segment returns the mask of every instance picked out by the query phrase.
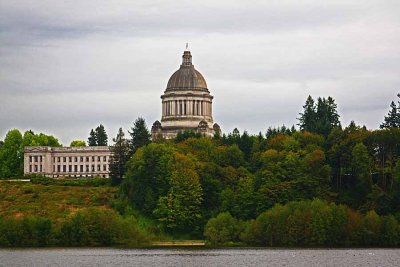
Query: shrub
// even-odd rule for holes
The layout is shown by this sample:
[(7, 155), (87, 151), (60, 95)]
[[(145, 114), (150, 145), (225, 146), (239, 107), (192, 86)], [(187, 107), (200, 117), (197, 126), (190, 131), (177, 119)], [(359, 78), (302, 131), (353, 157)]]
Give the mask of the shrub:
[(240, 233), (243, 231), (239, 221), (232, 217), (228, 211), (224, 213), (220, 213), (216, 218), (211, 218), (207, 223), (205, 227), (204, 235), (209, 242), (213, 245), (221, 245), (226, 244), (229, 242), (238, 242)]

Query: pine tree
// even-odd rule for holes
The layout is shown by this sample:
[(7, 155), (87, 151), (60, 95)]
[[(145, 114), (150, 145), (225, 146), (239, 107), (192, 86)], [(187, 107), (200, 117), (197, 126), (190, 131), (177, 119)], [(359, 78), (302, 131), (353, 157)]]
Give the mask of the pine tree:
[[(400, 128), (400, 101), (398, 101), (398, 105), (397, 107), (394, 101), (392, 101), (390, 106), (391, 110), (389, 111), (388, 116), (386, 116), (384, 117), (384, 121), (380, 126), (381, 129), (388, 128)], [(396, 95), (400, 98), (400, 94)]]
[(332, 129), (336, 127), (340, 127), (339, 116), (337, 112), (337, 105), (332, 97), (324, 98), (318, 98), (317, 106), (311, 96), (309, 96), (306, 101), (305, 105), (303, 106), (304, 112), (300, 113), (299, 124), (301, 130), (306, 131), (313, 132), (324, 135), (326, 137), (328, 136)]
[(130, 153), (133, 154), (135, 153), (137, 149), (150, 143), (151, 141), (150, 139), (151, 135), (147, 127), (144, 119), (140, 117), (134, 122), (134, 126), (130, 129), (133, 131), (129, 133), (131, 137), (130, 144)]
[(114, 145), (111, 148), (112, 155), (110, 162), (110, 176), (114, 185), (119, 184), (122, 180), (123, 176), (125, 172), (125, 165), (129, 158), (129, 144), (121, 127), (117, 134), (116, 138), (113, 138)]
[(95, 131), (96, 135), (97, 142), (97, 146), (107, 146), (108, 142), (108, 137), (105, 130), (104, 126), (101, 123), (96, 129)]
[(97, 138), (96, 134), (93, 129), (91, 129), (89, 138), (88, 139), (88, 145), (91, 146), (97, 146)]
[(315, 132), (323, 135), (327, 137), (333, 128), (341, 126), (340, 125), (338, 112), (337, 114), (337, 106), (332, 97), (328, 97), (327, 99), (323, 98), (318, 98), (318, 101), (316, 114), (315, 125), (316, 125)]
[(303, 113), (300, 113), (300, 118), (298, 118), (299, 122), (300, 129), (303, 130), (313, 132), (316, 130), (316, 110), (315, 103), (311, 95), (309, 95), (303, 107), (304, 111)]

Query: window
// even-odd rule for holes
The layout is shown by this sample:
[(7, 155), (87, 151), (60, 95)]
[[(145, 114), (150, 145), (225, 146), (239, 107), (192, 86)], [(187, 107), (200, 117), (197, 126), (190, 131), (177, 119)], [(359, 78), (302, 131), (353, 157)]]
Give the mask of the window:
[(68, 167), (69, 172), (72, 172), (72, 165), (69, 165), (69, 169)]
[(29, 156), (29, 162), (32, 162), (32, 156)]
[(95, 170), (95, 165), (92, 165), (92, 166), (93, 167), (91, 168), (93, 173)]
[(89, 172), (89, 165), (86, 165), (86, 172)]
[(63, 157), (63, 162), (66, 162), (66, 157)]
[(86, 157), (86, 162), (89, 162), (89, 157)]
[(72, 162), (72, 157), (69, 157), (69, 162)]
[(29, 172), (32, 172), (32, 165), (29, 165)]
[(80, 160), (80, 162), (83, 162), (83, 157), (81, 155)]
[(75, 165), (74, 169), (76, 169), (73, 171), (78, 172), (78, 165)]
[(42, 162), (42, 156), (39, 156), (39, 161)]
[(34, 162), (37, 162), (38, 161), (37, 156), (34, 156)]
[(37, 165), (34, 166), (34, 171), (37, 172), (38, 168), (37, 170)]
[(78, 162), (78, 157), (75, 157), (75, 162)]
[(100, 161), (101, 161), (101, 157), (99, 155), (97, 160)]
[(92, 156), (92, 162), (96, 161), (95, 160), (95, 156)]
[(53, 165), (53, 172), (56, 172), (56, 167), (57, 166)]
[(56, 161), (55, 157), (53, 157), (53, 163), (57, 162)]
[(105, 161), (106, 163), (107, 158), (105, 155), (103, 158), (104, 163)]
[(39, 171), (42, 172), (42, 165), (39, 165)]
[(57, 157), (58, 160), (56, 161), (60, 162), (60, 157)]
[(66, 172), (66, 165), (63, 165), (63, 172)]
[(99, 165), (97, 165), (97, 171), (101, 171), (101, 166)]
[(103, 165), (103, 171), (106, 171), (107, 169), (107, 165)]
[(60, 172), (61, 172), (61, 165), (58, 165), (57, 167), (57, 171)]

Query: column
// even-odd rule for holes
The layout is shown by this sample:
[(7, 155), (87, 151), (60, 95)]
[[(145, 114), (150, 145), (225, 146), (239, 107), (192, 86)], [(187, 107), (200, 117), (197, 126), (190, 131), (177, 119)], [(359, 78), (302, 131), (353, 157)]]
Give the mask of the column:
[(168, 116), (169, 106), (169, 102), (167, 101), (165, 102), (166, 108), (166, 112), (165, 116)]

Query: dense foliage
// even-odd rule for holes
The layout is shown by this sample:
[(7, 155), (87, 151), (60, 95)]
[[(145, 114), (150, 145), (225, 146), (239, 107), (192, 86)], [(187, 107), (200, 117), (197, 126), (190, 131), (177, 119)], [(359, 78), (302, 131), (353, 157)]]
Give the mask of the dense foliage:
[(107, 209), (89, 208), (82, 210), (60, 222), (54, 222), (45, 217), (29, 216), (21, 218), (10, 217), (6, 218), (0, 218), (0, 247), (15, 246), (21, 247), (26, 246), (53, 246), (57, 245), (68, 246), (107, 246), (114, 245), (137, 246), (147, 243), (146, 235), (140, 230), (134, 217), (123, 217), (113, 210)]
[(86, 146), (86, 142), (82, 140), (73, 140), (72, 142), (71, 140), (70, 147), (82, 147)]
[(109, 180), (107, 179), (102, 178), (98, 177), (90, 178), (82, 178), (78, 179), (70, 178), (57, 179), (44, 177), (37, 177), (33, 176), (30, 180), (31, 180), (32, 184), (51, 185), (73, 186), (90, 186), (92, 187), (107, 186), (111, 184)]
[[(267, 134), (250, 135), (246, 132), (240, 133), (237, 128), (231, 133), (211, 139), (197, 136), (196, 134), (182, 133), (173, 141), (158, 141), (138, 149), (127, 164), (127, 169), (121, 191), (135, 208), (147, 216), (158, 221), (162, 229), (174, 234), (189, 233), (194, 237), (200, 237), (208, 220), (222, 213), (226, 223), (221, 223), (222, 230), (213, 242), (217, 244), (224, 243), (231, 234), (230, 230), (225, 228), (230, 220), (238, 221), (241, 229), (249, 220), (257, 218), (277, 204), (282, 205), (316, 199), (320, 199), (321, 203), (335, 203), (346, 210), (364, 216), (373, 212), (385, 219), (392, 214), (398, 216), (400, 209), (400, 129), (392, 128), (371, 131), (357, 125), (353, 122), (345, 128), (341, 127), (334, 100), (330, 98), (319, 98), (317, 104), (309, 97), (299, 120), (303, 130), (289, 129), (285, 127), (269, 128)], [(351, 240), (346, 243), (335, 243), (331, 235), (323, 242), (287, 242), (280, 245), (367, 245), (372, 243)], [(216, 234), (206, 228), (204, 234), (208, 237)], [(239, 235), (229, 241), (238, 242)], [(210, 220), (208, 224), (219, 224)]]
[(241, 242), (248, 245), (259, 246), (326, 246), (330, 247), (347, 246), (400, 246), (400, 226), (394, 215), (380, 216), (373, 210), (363, 214), (355, 211), (343, 205), (339, 205), (316, 199), (311, 201), (304, 201), (290, 202), (285, 205), (277, 204), (272, 208), (262, 213), (254, 220), (246, 222), (236, 220), (228, 213), (221, 213), (215, 218), (210, 219), (205, 228), (205, 235), (211, 244), (218, 245), (229, 244), (229, 242)]

